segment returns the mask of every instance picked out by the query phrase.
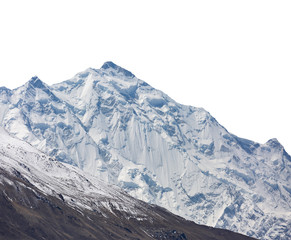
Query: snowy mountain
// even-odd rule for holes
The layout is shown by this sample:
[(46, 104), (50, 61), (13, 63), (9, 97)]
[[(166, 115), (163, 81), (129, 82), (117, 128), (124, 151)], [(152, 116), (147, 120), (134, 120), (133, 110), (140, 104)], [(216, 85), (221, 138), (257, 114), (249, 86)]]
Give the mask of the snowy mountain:
[(201, 224), (228, 229), (262, 239), (289, 239), (291, 235), (291, 158), (275, 138), (263, 144), (240, 138), (230, 133), (222, 126), (204, 109), (179, 104), (162, 92), (153, 88), (145, 82), (137, 78), (130, 72), (110, 62), (106, 62), (99, 70), (90, 68), (66, 81), (49, 87), (35, 76), (24, 85), (14, 90), (0, 87), (0, 124), (10, 133), (30, 143), (37, 148), (62, 162), (71, 164), (110, 183), (124, 188), (131, 196), (166, 208), (174, 213)]
[(162, 208), (147, 204), (131, 197), (119, 188), (107, 184), (71, 165), (61, 163), (55, 160), (34, 148), (29, 144), (12, 137), (1, 128), (0, 130), (0, 239), (99, 239), (119, 239), (175, 239), (179, 240), (192, 239), (237, 239), (246, 240), (251, 238), (228, 231), (201, 226), (174, 215)]

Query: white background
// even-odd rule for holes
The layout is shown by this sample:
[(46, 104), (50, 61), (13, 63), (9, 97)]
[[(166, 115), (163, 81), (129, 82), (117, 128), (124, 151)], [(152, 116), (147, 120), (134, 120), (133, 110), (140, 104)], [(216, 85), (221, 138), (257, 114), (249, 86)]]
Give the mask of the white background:
[(225, 127), (236, 135), (262, 143), (275, 136), (291, 154), (291, 116), (290, 109), (291, 97), (289, 84), (291, 77), (291, 1), (246, 0), (240, 1), (211, 1), (131, 0), (78, 1), (54, 0), (47, 1), (41, 0), (0, 0), (0, 85), (13, 89), (23, 84), (35, 75), (48, 84), (56, 83), (68, 79), (89, 67), (100, 68), (103, 62), (110, 60), (134, 73), (137, 77), (166, 93), (175, 100), (181, 103), (205, 108)]

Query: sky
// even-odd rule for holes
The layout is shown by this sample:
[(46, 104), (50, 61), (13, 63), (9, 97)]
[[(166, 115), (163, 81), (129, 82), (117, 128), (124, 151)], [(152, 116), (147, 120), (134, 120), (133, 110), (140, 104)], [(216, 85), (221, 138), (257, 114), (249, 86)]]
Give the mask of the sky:
[(230, 132), (240, 137), (263, 143), (276, 137), (291, 155), (291, 114), (290, 110), (291, 96), (290, 92), (291, 68), (291, 1), (247, 0), (207, 0), (203, 1), (189, 0), (174, 1), (170, 0), (103, 0), (81, 0), (77, 1), (57, 0), (44, 1), (36, 0), (0, 1), (0, 85), (12, 89), (20, 86), (36, 75), (49, 85), (69, 79), (77, 73), (90, 67), (100, 68), (105, 61), (111, 61), (132, 72), (139, 78), (165, 93), (178, 102), (183, 104), (202, 107), (208, 111)]

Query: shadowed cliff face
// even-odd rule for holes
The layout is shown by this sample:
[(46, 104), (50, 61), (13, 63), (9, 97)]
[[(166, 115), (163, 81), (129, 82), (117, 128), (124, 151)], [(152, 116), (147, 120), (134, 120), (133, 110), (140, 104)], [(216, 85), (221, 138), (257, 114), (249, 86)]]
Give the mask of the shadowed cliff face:
[(9, 184), (4, 182), (0, 185), (0, 239), (6, 240), (13, 239), (90, 239), (106, 240), (113, 239), (119, 240), (126, 239), (162, 239), (185, 240), (187, 239), (216, 240), (244, 240), (253, 239), (248, 237), (225, 230), (217, 229), (199, 225), (172, 214), (166, 210), (157, 206), (149, 205), (140, 201), (140, 204), (148, 210), (143, 213), (147, 216), (141, 220), (132, 216), (128, 213), (119, 211), (112, 206), (111, 210), (106, 209), (102, 209), (98, 212), (87, 210), (74, 209), (67, 204), (61, 194), (57, 197), (45, 195), (23, 178), (20, 172), (16, 172), (13, 176), (1, 169), (0, 172), (2, 178), (9, 180)]

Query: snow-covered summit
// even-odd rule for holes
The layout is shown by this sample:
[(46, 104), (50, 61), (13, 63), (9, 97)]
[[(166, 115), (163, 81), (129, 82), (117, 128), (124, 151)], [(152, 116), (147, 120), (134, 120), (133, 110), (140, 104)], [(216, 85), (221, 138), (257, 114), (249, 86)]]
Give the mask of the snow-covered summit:
[[(0, 124), (11, 133), (61, 161), (72, 164), (108, 182), (121, 186), (134, 197), (165, 207), (173, 212), (200, 223), (229, 229), (263, 239), (287, 239), (286, 236), (290, 236), (291, 168), (291, 157), (274, 140), (261, 144), (238, 137), (230, 133), (222, 126), (204, 109), (179, 104), (164, 93), (154, 88), (111, 62), (106, 62), (101, 69), (90, 68), (61, 83), (28, 91), (26, 87), (21, 87), (11, 92), (11, 96), (1, 103)], [(268, 228), (264, 227), (267, 222)]]
[(45, 84), (36, 76), (32, 77), (28, 82), (28, 84), (34, 87), (39, 88), (45, 88)]
[(118, 73), (122, 73), (124, 76), (133, 78), (134, 77), (135, 77), (131, 72), (121, 67), (110, 61), (105, 62), (102, 66), (101, 69), (111, 71), (109, 70), (113, 71), (112, 70)]
[(273, 148), (277, 148), (284, 149), (284, 148), (278, 140), (277, 138), (271, 138), (273, 139), (269, 139), (266, 143), (267, 145), (273, 147)]
[(2, 87), (0, 87), (0, 91), (1, 93), (4, 92), (9, 92), (12, 91), (4, 86)]

